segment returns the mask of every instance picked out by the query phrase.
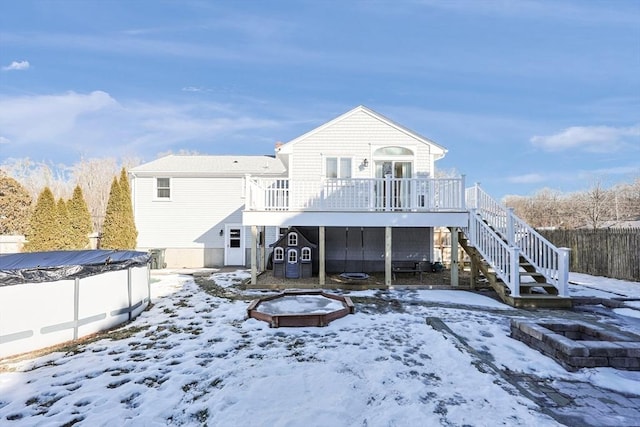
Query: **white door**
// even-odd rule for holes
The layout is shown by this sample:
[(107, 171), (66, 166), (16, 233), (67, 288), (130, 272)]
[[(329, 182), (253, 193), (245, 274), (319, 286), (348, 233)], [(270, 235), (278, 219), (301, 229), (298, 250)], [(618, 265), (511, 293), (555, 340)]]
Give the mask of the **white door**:
[(225, 224), (225, 265), (232, 266), (240, 266), (245, 264), (244, 227), (238, 224)]

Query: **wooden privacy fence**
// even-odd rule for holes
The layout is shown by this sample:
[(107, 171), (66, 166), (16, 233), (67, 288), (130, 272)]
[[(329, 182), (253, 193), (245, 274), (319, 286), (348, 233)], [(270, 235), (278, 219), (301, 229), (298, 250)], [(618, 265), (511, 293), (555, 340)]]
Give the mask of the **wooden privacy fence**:
[(538, 232), (555, 245), (559, 247), (567, 247), (571, 249), (570, 262), (570, 271), (625, 280), (640, 281), (640, 228), (623, 228), (619, 229), (611, 229), (547, 230), (538, 230)]

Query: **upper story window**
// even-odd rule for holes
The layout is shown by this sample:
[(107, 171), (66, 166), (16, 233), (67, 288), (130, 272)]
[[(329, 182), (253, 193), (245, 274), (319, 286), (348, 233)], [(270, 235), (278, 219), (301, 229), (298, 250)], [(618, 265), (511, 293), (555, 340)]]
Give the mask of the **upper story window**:
[(325, 176), (328, 178), (351, 178), (352, 174), (352, 159), (347, 157), (326, 157), (326, 165)]
[(298, 244), (298, 234), (294, 232), (292, 232), (288, 234), (287, 241), (288, 246), (297, 246)]
[(170, 178), (156, 178), (156, 199), (170, 199), (171, 195)]

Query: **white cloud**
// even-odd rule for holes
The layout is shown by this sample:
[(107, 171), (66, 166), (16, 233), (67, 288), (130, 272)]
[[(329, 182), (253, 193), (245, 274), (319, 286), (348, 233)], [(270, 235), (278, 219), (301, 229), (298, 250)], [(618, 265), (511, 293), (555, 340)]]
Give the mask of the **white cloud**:
[(531, 173), (527, 174), (508, 177), (508, 181), (512, 183), (523, 184), (535, 184), (540, 183), (546, 181), (550, 177), (537, 173)]
[(629, 127), (591, 126), (576, 126), (565, 129), (558, 133), (552, 135), (542, 136), (533, 136), (529, 141), (535, 146), (547, 151), (561, 151), (571, 149), (575, 149), (593, 152), (599, 152), (616, 151), (634, 141), (637, 146), (640, 136), (640, 125)]
[(25, 70), (26, 70), (30, 68), (30, 63), (27, 61), (13, 61), (10, 65), (2, 67), (3, 72), (4, 71)]
[(3, 136), (0, 136), (0, 144), (9, 144), (11, 141), (7, 138)]
[(3, 148), (3, 155), (16, 158), (43, 158), (67, 164), (73, 163), (76, 157), (89, 154), (96, 156), (128, 155), (151, 158), (161, 151), (188, 149), (204, 153), (241, 152), (248, 154), (259, 154), (272, 153), (273, 143), (284, 128), (291, 125), (290, 121), (274, 118), (274, 112), (245, 111), (237, 107), (209, 102), (173, 104), (140, 102), (128, 100), (117, 100), (106, 92), (96, 91), (89, 93), (68, 92), (63, 94), (11, 97), (0, 97), (0, 126), (3, 142), (12, 142)]

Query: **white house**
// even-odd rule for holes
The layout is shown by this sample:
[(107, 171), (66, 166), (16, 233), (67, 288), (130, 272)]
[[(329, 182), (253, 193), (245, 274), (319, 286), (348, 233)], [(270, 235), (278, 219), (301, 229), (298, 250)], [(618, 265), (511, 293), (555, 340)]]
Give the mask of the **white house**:
[(281, 162), (273, 157), (265, 156), (194, 156), (170, 155), (130, 169), (133, 208), (138, 232), (138, 248), (142, 250), (164, 249), (164, 261), (170, 268), (234, 265), (246, 265), (247, 241), (242, 223), (242, 212), (244, 204), (244, 179), (247, 174), (264, 177), (281, 176), (286, 172)]
[[(291, 141), (277, 146), (275, 156), (170, 156), (131, 169), (134, 212), (139, 233), (139, 249), (166, 248), (165, 258), (169, 267), (192, 267), (230, 265), (250, 265), (254, 284), (259, 271), (264, 270), (269, 246), (292, 226), (317, 246), (313, 258), (313, 271), (323, 286), (328, 273), (351, 272), (384, 272), (386, 285), (391, 285), (394, 265), (401, 263), (414, 264), (434, 261), (433, 227), (446, 227), (452, 230), (452, 245), (457, 248), (459, 235), (473, 262), (472, 270), (495, 276), (496, 287), (503, 289), (505, 298), (520, 298), (523, 293), (530, 293), (532, 286), (521, 283), (522, 271), (559, 298), (567, 298), (568, 254), (556, 248), (476, 186), (466, 190), (464, 176), (453, 178), (435, 178), (435, 162), (446, 155), (446, 148), (363, 106), (359, 106)], [(295, 268), (300, 256), (292, 246), (292, 251), (276, 254), (290, 264), (289, 277), (297, 277)], [(452, 259), (452, 283), (456, 284), (457, 259)]]

